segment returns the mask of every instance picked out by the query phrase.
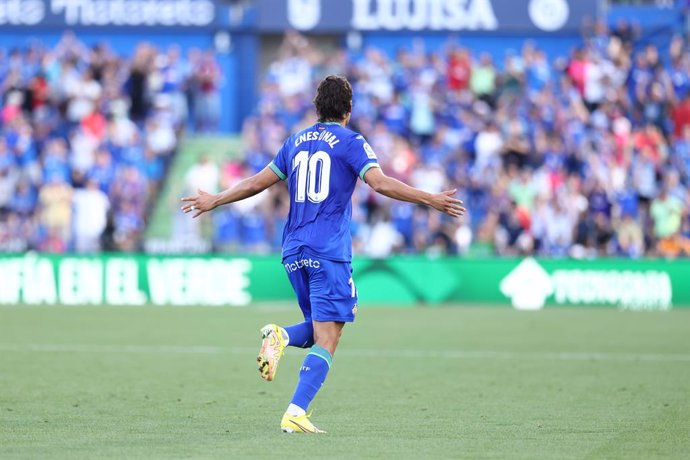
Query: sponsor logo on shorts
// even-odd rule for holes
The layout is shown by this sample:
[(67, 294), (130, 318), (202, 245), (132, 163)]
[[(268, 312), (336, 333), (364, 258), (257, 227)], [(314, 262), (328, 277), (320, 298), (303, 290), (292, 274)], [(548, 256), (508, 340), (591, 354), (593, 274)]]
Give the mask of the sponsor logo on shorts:
[(355, 304), (352, 309), (352, 314), (355, 315), (357, 314), (358, 309), (357, 304)]
[(285, 269), (288, 273), (292, 273), (305, 267), (313, 268), (315, 269), (319, 269), (321, 265), (320, 261), (309, 258), (308, 259), (298, 259), (292, 262), (284, 264)]

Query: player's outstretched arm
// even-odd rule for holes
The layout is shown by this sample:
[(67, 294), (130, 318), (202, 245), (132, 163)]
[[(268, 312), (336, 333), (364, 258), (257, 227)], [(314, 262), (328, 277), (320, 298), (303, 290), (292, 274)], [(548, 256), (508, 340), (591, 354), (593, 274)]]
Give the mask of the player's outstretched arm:
[(364, 175), (365, 182), (377, 192), (388, 197), (402, 201), (410, 202), (430, 206), (439, 211), (447, 214), (453, 217), (461, 217), (467, 210), (462, 206), (463, 202), (453, 196), (458, 191), (454, 189), (435, 194), (423, 191), (410, 186), (394, 178), (388, 177), (382, 172), (380, 168), (370, 168)]
[(199, 195), (181, 198), (181, 200), (184, 204), (181, 208), (183, 212), (187, 213), (196, 211), (193, 217), (195, 218), (206, 212), (210, 211), (221, 205), (228, 204), (248, 198), (257, 194), (277, 183), (281, 180), (268, 166), (261, 171), (253, 176), (246, 178), (235, 184), (231, 187), (217, 194), (210, 194), (201, 190), (198, 191)]

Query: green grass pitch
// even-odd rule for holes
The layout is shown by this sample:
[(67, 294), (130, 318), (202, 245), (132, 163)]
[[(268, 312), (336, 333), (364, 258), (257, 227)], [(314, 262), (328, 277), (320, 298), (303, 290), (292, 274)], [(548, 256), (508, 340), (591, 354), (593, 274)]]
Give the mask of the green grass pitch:
[(69, 459), (278, 458), (285, 459), (338, 458), (649, 459), (690, 457), (690, 310), (640, 313), (593, 309), (544, 311), (532, 313), (493, 308), (360, 309), (356, 324), (347, 326), (328, 379), (313, 405), (315, 423), (330, 433), (322, 436), (290, 435), (279, 433), (279, 420), (291, 396), (304, 351), (289, 348), (273, 383), (261, 381), (255, 367), (259, 327), (268, 322), (290, 323), (300, 319), (296, 306), (277, 305), (234, 308), (0, 307), (0, 459)]

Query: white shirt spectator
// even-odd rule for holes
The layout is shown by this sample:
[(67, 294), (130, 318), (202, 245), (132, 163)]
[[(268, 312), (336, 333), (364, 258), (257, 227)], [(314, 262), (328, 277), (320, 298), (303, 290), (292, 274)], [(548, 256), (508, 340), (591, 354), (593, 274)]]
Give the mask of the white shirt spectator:
[(137, 139), (137, 134), (138, 130), (134, 122), (125, 116), (121, 116), (117, 115), (112, 121), (110, 127), (110, 137), (113, 143), (120, 146), (129, 146), (135, 143)]
[(93, 157), (98, 146), (97, 140), (79, 131), (70, 139), (71, 150), (71, 154), (70, 158), (72, 167), (76, 170), (82, 172), (86, 172), (93, 166), (95, 157)]
[(387, 103), (391, 101), (393, 96), (393, 88), (390, 75), (382, 67), (371, 65), (365, 65), (363, 69), (368, 76), (363, 89), (367, 93), (379, 99), (383, 103)]
[(478, 134), (475, 140), (476, 166), (478, 169), (483, 170), (499, 157), (503, 145), (503, 141), (499, 131), (496, 129), (485, 129)]
[(431, 193), (438, 193), (442, 191), (445, 181), (445, 174), (442, 168), (433, 166), (422, 166), (415, 169), (411, 176), (411, 182), (413, 186)]
[(368, 239), (366, 244), (365, 251), (368, 256), (381, 259), (387, 257), (392, 253), (394, 249), (402, 243), (402, 236), (396, 229), (392, 223), (385, 221), (380, 221), (373, 225)]
[(599, 103), (603, 101), (606, 93), (606, 87), (604, 83), (606, 75), (604, 64), (599, 60), (588, 63), (586, 67), (585, 74), (585, 84), (584, 97), (587, 102), (592, 103)]
[(77, 252), (96, 252), (100, 250), (100, 237), (106, 227), (107, 219), (107, 213), (110, 206), (108, 198), (98, 187), (95, 183), (89, 183), (86, 188), (76, 190), (73, 195), (74, 223), (74, 232)]
[(567, 210), (556, 206), (548, 207), (545, 213), (545, 234), (548, 245), (563, 248), (570, 246), (572, 243), (574, 225), (570, 215)]
[(231, 206), (243, 215), (255, 214), (257, 210), (270, 194), (266, 190), (258, 194), (248, 198), (231, 204)]
[(454, 237), (455, 242), (458, 248), (458, 252), (462, 254), (467, 253), (470, 249), (473, 238), (473, 233), (471, 227), (466, 223), (468, 222), (463, 222), (457, 229), (455, 232)]
[(147, 144), (151, 150), (158, 154), (169, 153), (175, 146), (177, 142), (173, 126), (160, 123), (154, 121), (150, 123), (147, 133)]
[(67, 116), (71, 121), (78, 122), (93, 111), (95, 101), (101, 96), (102, 90), (101, 85), (96, 81), (92, 79), (88, 80), (80, 80), (72, 79), (66, 86), (68, 96), (72, 98), (68, 106)]
[(188, 193), (196, 194), (199, 189), (209, 193), (216, 193), (219, 185), (219, 169), (217, 165), (213, 163), (206, 157), (201, 157), (198, 163), (192, 166), (185, 176), (185, 186)]
[(302, 93), (305, 93), (311, 90), (311, 73), (312, 67), (306, 58), (296, 56), (276, 62), (272, 67), (271, 72), (277, 80), (282, 96), (291, 96)]

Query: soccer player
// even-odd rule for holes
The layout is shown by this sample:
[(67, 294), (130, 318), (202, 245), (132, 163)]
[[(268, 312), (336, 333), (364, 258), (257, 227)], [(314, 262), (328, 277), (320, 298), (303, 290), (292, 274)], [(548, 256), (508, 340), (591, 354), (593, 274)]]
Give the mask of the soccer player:
[(283, 233), (282, 262), (295, 292), (304, 318), (303, 322), (285, 328), (270, 323), (261, 329), (262, 345), (257, 359), (261, 378), (272, 381), (286, 346), (309, 349), (300, 370), (297, 387), (280, 425), (283, 432), (321, 433), (312, 423), (306, 411), (327, 377), (345, 322), (353, 322), (357, 309), (357, 292), (352, 278), (351, 257), (352, 247), (350, 231), (351, 199), (358, 177), (380, 194), (399, 200), (430, 206), (453, 217), (460, 217), (465, 211), (462, 202), (454, 197), (456, 189), (433, 194), (409, 186), (384, 174), (378, 164), (376, 155), (363, 136), (347, 128), (352, 109), (352, 87), (344, 77), (328, 76), (319, 84), (314, 102), (319, 122), (288, 138), (273, 161), (260, 172), (215, 195), (199, 190), (199, 195), (182, 198), (184, 213), (192, 212), (195, 218), (221, 205), (232, 203), (256, 195), (281, 180), (287, 181), (291, 201), (288, 219)]

